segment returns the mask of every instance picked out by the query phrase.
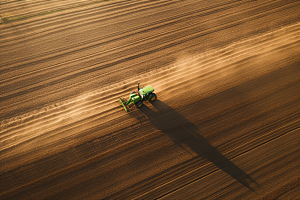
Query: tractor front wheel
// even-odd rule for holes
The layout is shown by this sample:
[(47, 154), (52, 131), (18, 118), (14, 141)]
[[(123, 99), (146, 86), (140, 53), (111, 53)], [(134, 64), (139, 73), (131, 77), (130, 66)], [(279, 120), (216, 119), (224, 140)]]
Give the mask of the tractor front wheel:
[(139, 101), (135, 104), (137, 108), (138, 108), (142, 107), (143, 103), (142, 101)]
[(157, 95), (155, 93), (151, 93), (151, 95), (149, 101), (150, 103), (154, 102), (157, 98)]

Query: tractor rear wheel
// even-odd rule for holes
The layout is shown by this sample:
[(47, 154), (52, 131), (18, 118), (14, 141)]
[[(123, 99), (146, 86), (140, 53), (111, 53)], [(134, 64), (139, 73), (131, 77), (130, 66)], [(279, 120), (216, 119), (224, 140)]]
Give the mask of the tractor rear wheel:
[(138, 108), (142, 107), (143, 103), (142, 101), (139, 101), (135, 104), (137, 108)]
[(150, 103), (154, 102), (157, 98), (157, 95), (154, 93), (149, 94), (151, 95), (149, 101)]

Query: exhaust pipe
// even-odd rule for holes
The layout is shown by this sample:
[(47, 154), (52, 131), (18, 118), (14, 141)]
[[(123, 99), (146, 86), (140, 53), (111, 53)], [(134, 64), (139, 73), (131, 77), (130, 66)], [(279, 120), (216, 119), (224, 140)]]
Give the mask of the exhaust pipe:
[(139, 81), (138, 84), (138, 92), (140, 88), (139, 87)]

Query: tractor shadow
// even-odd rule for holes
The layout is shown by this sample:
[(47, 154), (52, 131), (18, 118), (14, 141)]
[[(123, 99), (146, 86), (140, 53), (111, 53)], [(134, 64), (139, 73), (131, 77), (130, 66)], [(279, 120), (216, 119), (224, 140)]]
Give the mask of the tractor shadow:
[(145, 105), (139, 109), (144, 115), (148, 117), (152, 125), (166, 134), (177, 144), (184, 144), (186, 145), (201, 157), (206, 159), (211, 162), (220, 169), (221, 169), (235, 179), (240, 183), (251, 190), (254, 191), (254, 190), (250, 185), (250, 183), (254, 183), (255, 185), (259, 185), (252, 178), (237, 166), (220, 153), (216, 148), (210, 145), (208, 141), (199, 134), (198, 127), (189, 121), (183, 116), (172, 108), (166, 104), (158, 100), (157, 100), (151, 104), (159, 111), (154, 111)]

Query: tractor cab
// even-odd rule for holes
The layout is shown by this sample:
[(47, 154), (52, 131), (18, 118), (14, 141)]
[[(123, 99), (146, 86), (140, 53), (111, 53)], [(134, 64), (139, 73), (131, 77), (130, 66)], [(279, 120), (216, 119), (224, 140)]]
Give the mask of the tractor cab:
[(149, 85), (149, 86), (143, 88), (138, 90), (139, 94), (141, 98), (141, 99), (146, 100), (148, 100), (148, 95), (154, 91), (154, 88), (153, 87)]

